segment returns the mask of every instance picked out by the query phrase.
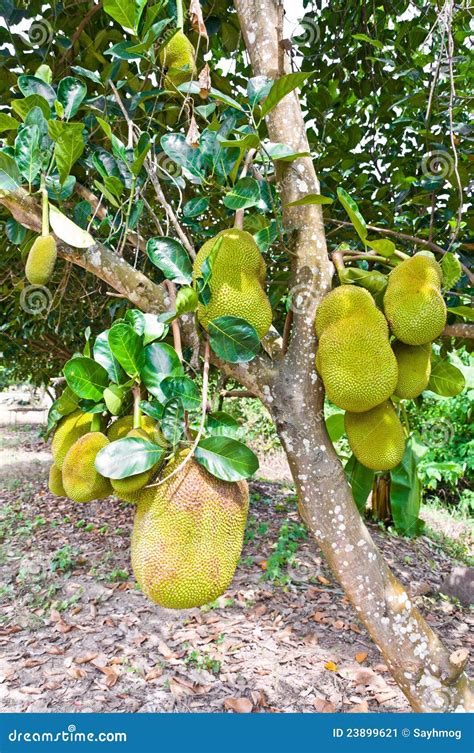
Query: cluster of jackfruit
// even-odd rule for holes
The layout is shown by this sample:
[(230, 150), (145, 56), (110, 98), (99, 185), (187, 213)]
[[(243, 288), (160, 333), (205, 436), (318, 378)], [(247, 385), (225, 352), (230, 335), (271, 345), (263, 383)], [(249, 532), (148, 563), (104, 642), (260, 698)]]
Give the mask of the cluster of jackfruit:
[(57, 256), (57, 249), (54, 237), (49, 235), (36, 238), (29, 252), (25, 269), (25, 274), (28, 281), (33, 285), (46, 285), (50, 278), (53, 272)]
[[(427, 388), (431, 371), (431, 342), (442, 333), (446, 320), (446, 307), (441, 294), (442, 271), (432, 254), (422, 252), (402, 262), (390, 272), (383, 303), (385, 316), (376, 306), (368, 290), (345, 284), (333, 290), (323, 299), (316, 313), (315, 328), (319, 343), (316, 360), (316, 367), (322, 378), (328, 398), (337, 406), (345, 410), (345, 428), (350, 446), (356, 458), (367, 468), (383, 471), (393, 468), (401, 462), (405, 447), (405, 434), (396, 410), (390, 398), (413, 399)], [(391, 334), (398, 338), (391, 343)]]
[(232, 228), (223, 230), (214, 237), (205, 242), (199, 251), (194, 262), (193, 279), (195, 283), (201, 276), (203, 263), (210, 255), (219, 239), (222, 239), (212, 266), (212, 272), (209, 285), (211, 295), (208, 305), (198, 304), (197, 315), (200, 323), (207, 332), (210, 321), (226, 315), (244, 319), (252, 325), (261, 339), (269, 330), (272, 320), (272, 309), (264, 289), (266, 270), (264, 259), (252, 235), (245, 231)]
[(182, 84), (192, 80), (197, 71), (195, 60), (195, 50), (192, 44), (182, 30), (178, 30), (171, 39), (160, 51), (159, 55), (160, 63), (165, 73), (164, 84), (165, 88), (172, 91)]

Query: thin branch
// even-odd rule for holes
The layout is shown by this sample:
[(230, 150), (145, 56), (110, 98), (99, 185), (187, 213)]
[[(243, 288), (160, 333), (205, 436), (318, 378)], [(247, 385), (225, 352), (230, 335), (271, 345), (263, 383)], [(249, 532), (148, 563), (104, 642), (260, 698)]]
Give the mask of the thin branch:
[[(249, 168), (257, 150), (255, 149), (249, 149), (245, 158), (244, 164), (241, 172), (239, 178), (240, 179), (246, 176), (248, 172)], [(235, 213), (234, 228), (241, 230), (243, 229), (244, 215), (245, 209), (238, 209)]]
[(446, 325), (443, 331), (442, 335), (447, 336), (463, 338), (470, 339), (474, 339), (474, 325), (466, 323), (455, 323), (450, 325)]

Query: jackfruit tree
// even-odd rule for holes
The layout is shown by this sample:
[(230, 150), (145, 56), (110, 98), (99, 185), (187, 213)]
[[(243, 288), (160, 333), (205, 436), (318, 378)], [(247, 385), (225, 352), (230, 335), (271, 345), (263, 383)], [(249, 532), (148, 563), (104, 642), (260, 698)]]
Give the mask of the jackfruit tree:
[[(157, 604), (178, 609), (205, 604), (226, 590), (238, 565), (248, 510), (248, 481), (259, 465), (232, 417), (217, 404), (225, 379), (262, 402), (274, 421), (294, 479), (301, 516), (414, 711), (467, 709), (472, 697), (463, 662), (443, 645), (384, 562), (363, 521), (369, 495), (375, 512), (381, 486), (393, 503), (390, 515), (401, 534), (419, 535), (421, 489), (416, 470), (422, 440), (408, 423), (407, 405), (415, 411), (427, 389), (447, 400), (464, 389), (464, 379), (451, 354), (471, 338), (468, 285), (472, 282), (462, 238), (466, 154), (461, 159), (451, 121), (436, 130), (435, 144), (446, 134), (445, 154), (454, 160), (453, 180), (412, 178), (397, 148), (402, 140), (416, 165), (420, 162), (417, 149), (411, 154), (412, 131), (394, 108), (429, 97), (425, 87), (405, 98), (400, 77), (393, 77), (373, 52), (386, 46), (403, 57), (405, 25), (395, 41), (385, 16), (392, 8), (374, 8), (369, 35), (358, 4), (336, 3), (328, 10), (309, 9), (302, 28), (317, 30), (312, 38), (285, 35), (284, 5), (276, 0), (193, 3), (189, 14), (184, 2), (93, 4), (88, 12), (47, 17), (47, 30), (62, 23), (61, 55), (52, 54), (53, 36), (20, 55), (24, 39), (12, 32), (23, 71), (11, 65), (0, 84), (7, 103), (0, 113), (0, 203), (5, 213), (5, 247), (15, 275), (16, 319), (35, 318), (33, 296), (44, 299), (41, 337), (28, 336), (33, 350), (73, 324), (54, 362), (61, 360), (59, 389), (47, 420), (52, 439), (51, 492), (81, 504), (113, 495), (134, 507), (131, 564), (142, 593)], [(434, 27), (429, 11), (424, 34), (431, 41), (452, 33), (445, 16)], [(374, 121), (370, 125), (358, 101), (378, 96), (385, 106), (370, 105)], [(83, 289), (97, 304), (78, 324)], [(10, 19), (11, 26), (42, 9), (35, 1)], [(415, 59), (421, 75), (434, 60), (432, 48)], [(340, 41), (334, 5), (350, 15)], [(398, 155), (389, 163), (368, 154), (385, 149)], [(407, 24), (416, 48), (421, 26)], [(429, 98), (430, 116), (439, 111), (436, 97)], [(343, 434), (351, 454), (339, 450)], [(64, 305), (70, 315), (55, 320)], [(336, 125), (327, 142), (321, 134)]]

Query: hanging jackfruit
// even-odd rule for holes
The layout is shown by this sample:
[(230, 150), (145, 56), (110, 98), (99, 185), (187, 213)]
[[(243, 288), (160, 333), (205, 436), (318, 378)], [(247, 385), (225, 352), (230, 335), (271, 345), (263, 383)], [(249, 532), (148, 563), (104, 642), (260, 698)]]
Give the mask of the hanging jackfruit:
[(51, 492), (57, 496), (67, 496), (63, 486), (62, 477), (62, 473), (60, 469), (53, 463), (50, 468), (49, 471), (48, 487)]
[(325, 326), (321, 335), (317, 352), (316, 365), (323, 381), (328, 398), (336, 405), (345, 410), (358, 413), (367, 411), (388, 399), (393, 393), (397, 383), (398, 371), (396, 359), (389, 343), (388, 326), (383, 316), (373, 303), (372, 308)]
[(389, 276), (383, 304), (386, 316), (392, 332), (400, 341), (409, 345), (423, 345), (436, 339), (442, 332), (446, 322), (446, 306), (441, 294), (442, 270), (431, 253), (421, 252), (405, 260), (392, 270)]
[(53, 272), (57, 256), (57, 249), (55, 240), (53, 236), (48, 235), (36, 238), (29, 252), (25, 269), (25, 275), (30, 284), (35, 285), (46, 285), (50, 278)]
[(341, 285), (330, 292), (324, 297), (317, 309), (315, 320), (315, 328), (318, 339), (326, 327), (341, 319), (366, 312), (373, 311), (375, 303), (370, 293), (366, 290), (360, 287), (353, 285)]
[(194, 262), (193, 273), (194, 282), (200, 275), (203, 262), (209, 256), (219, 238), (223, 239), (213, 263), (210, 284), (211, 297), (208, 305), (198, 304), (197, 317), (203, 328), (207, 330), (210, 321), (226, 315), (242, 318), (253, 326), (261, 339), (269, 330), (272, 320), (272, 310), (264, 289), (266, 266), (264, 260), (252, 235), (246, 231), (235, 229), (225, 229), (213, 238), (205, 242), (199, 251)]
[[(111, 485), (115, 492), (124, 499), (132, 492), (135, 492), (143, 488), (150, 480), (157, 468), (153, 467), (151, 469), (122, 479), (111, 479)], [(142, 428), (140, 429), (133, 429), (127, 433), (126, 437), (139, 437), (150, 441), (154, 437), (148, 432)]]
[(165, 88), (172, 90), (180, 85), (193, 79), (196, 73), (195, 50), (192, 44), (182, 30), (178, 30), (171, 39), (160, 51), (159, 55), (160, 63), (166, 74), (164, 81)]
[[(110, 442), (126, 437), (133, 428), (134, 420), (132, 415), (126, 415), (115, 420), (109, 427), (107, 431), (107, 436)], [(141, 419), (141, 428), (152, 438), (157, 425), (154, 419), (144, 414)]]
[(405, 448), (405, 436), (402, 425), (391, 401), (387, 401), (363, 413), (356, 413), (346, 412), (344, 419), (346, 432), (350, 447), (358, 461), (367, 468), (377, 471), (385, 471), (393, 468), (401, 462)]
[(398, 379), (395, 391), (395, 395), (403, 399), (413, 399), (422, 393), (427, 387), (429, 381), (431, 370), (431, 344), (416, 346), (407, 345), (398, 341), (392, 345), (398, 364)]
[(78, 410), (66, 416), (59, 422), (53, 437), (51, 447), (52, 455), (56, 466), (61, 470), (66, 454), (72, 445), (82, 436), (90, 431), (91, 420), (92, 415)]
[(69, 449), (64, 460), (62, 471), (63, 486), (67, 496), (72, 500), (78, 502), (86, 502), (107, 497), (113, 492), (109, 480), (101, 475), (95, 468), (95, 458), (99, 451), (109, 443), (108, 439), (102, 432), (89, 432), (77, 440)]
[[(181, 471), (160, 486), (146, 488), (135, 495), (138, 503), (132, 535), (131, 556), (133, 571), (142, 591), (153, 601), (164, 607), (180, 609), (195, 607), (211, 602), (225, 591), (233, 577), (241, 552), (248, 509), (248, 488), (246, 482), (229, 483), (215, 478), (192, 458)], [(186, 456), (185, 452), (180, 454), (163, 470), (162, 479), (174, 471)]]

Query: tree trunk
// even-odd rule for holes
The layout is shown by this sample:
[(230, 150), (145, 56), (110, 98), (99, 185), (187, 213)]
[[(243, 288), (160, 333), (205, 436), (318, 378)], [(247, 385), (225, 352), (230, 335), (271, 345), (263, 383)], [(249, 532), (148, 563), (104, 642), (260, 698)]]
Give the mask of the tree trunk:
[(392, 520), (390, 501), (390, 474), (375, 475), (371, 498), (372, 516), (373, 514), (374, 519), (388, 524)]

